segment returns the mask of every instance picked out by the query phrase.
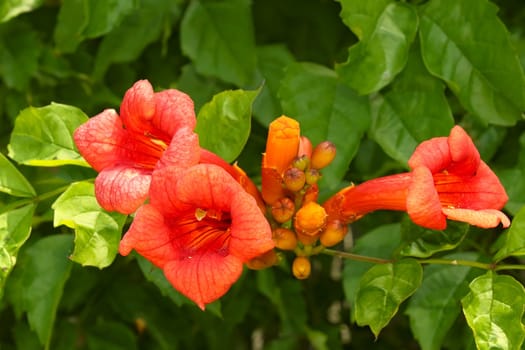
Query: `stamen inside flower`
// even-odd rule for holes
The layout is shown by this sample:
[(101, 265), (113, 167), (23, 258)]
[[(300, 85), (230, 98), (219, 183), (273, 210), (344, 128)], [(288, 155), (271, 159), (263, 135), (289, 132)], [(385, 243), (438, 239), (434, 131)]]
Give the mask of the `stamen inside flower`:
[(210, 209), (195, 208), (195, 210), (189, 211), (181, 217), (173, 218), (170, 220), (169, 227), (173, 227), (172, 236), (172, 244), (183, 247), (188, 256), (193, 256), (196, 251), (203, 250), (211, 250), (225, 256), (229, 253), (228, 249), (230, 237), (231, 217), (229, 213), (225, 213)]

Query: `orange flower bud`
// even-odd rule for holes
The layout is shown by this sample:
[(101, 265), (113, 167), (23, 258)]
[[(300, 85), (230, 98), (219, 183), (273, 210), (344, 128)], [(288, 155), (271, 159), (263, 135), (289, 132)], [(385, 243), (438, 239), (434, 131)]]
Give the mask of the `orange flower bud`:
[(309, 159), (311, 157), (312, 153), (312, 144), (310, 140), (305, 136), (301, 136), (300, 139), (299, 147), (298, 151), (297, 156), (300, 157), (304, 156)]
[(279, 257), (273, 249), (267, 252), (248, 261), (246, 264), (247, 267), (253, 270), (259, 270), (267, 268), (273, 266), (277, 264), (279, 260)]
[(325, 210), (322, 206), (315, 202), (308, 202), (302, 207), (297, 211), (294, 224), (297, 232), (310, 235), (314, 235), (318, 233), (325, 227), (327, 215)]
[(284, 228), (275, 228), (272, 232), (274, 242), (276, 247), (282, 250), (294, 250), (297, 245), (297, 239), (295, 234), (292, 230)]
[(292, 271), (294, 276), (298, 279), (305, 279), (309, 277), (311, 273), (311, 264), (308, 258), (303, 256), (297, 256), (294, 260), (292, 266)]
[(310, 233), (305, 233), (298, 231), (297, 230), (296, 234), (298, 241), (300, 241), (304, 246), (308, 246), (312, 245), (318, 240), (320, 232)]
[(313, 184), (306, 190), (303, 201), (303, 205), (309, 202), (317, 202), (319, 190), (317, 184)]
[(285, 185), (287, 189), (293, 192), (297, 192), (303, 188), (306, 182), (306, 177), (304, 171), (293, 167), (286, 170), (283, 176), (283, 180)]
[(270, 123), (265, 153), (263, 157), (263, 168), (275, 168), (280, 175), (290, 166), (290, 164), (297, 155), (300, 141), (300, 127), (298, 121), (283, 115)]
[(338, 220), (334, 220), (328, 222), (325, 228), (321, 234), (319, 238), (322, 245), (326, 247), (330, 247), (335, 245), (342, 241), (348, 231), (348, 226), (344, 224)]
[(321, 177), (321, 176), (320, 172), (316, 169), (314, 168), (310, 168), (305, 172), (306, 182), (307, 184), (311, 185), (316, 184)]
[(287, 197), (283, 197), (278, 200), (272, 205), (271, 210), (272, 216), (277, 222), (282, 223), (290, 220), (295, 212), (295, 207), (294, 203), (291, 199)]
[(311, 160), (311, 167), (317, 169), (321, 169), (327, 166), (332, 162), (336, 155), (336, 147), (332, 142), (328, 141), (323, 141), (317, 145), (314, 149), (312, 153)]

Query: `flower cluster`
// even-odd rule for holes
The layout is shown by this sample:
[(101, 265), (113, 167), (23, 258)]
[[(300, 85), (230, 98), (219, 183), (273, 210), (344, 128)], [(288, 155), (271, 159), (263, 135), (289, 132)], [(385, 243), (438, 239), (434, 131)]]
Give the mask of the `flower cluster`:
[(196, 123), (193, 102), (189, 96), (175, 89), (154, 92), (149, 81), (137, 81), (124, 95), (119, 114), (110, 108), (95, 116), (76, 130), (74, 137), (79, 150), (88, 163), (99, 172), (95, 182), (96, 198), (104, 209), (134, 215), (130, 228), (121, 240), (119, 250), (123, 256), (134, 250), (163, 270), (166, 277), (175, 288), (192, 300), (201, 308), (225, 294), (242, 273), (243, 265), (256, 269), (268, 267), (279, 262), (277, 251), (293, 251), (295, 256), (292, 266), (293, 275), (299, 279), (308, 278), (311, 270), (309, 257), (342, 241), (349, 230), (349, 224), (375, 210), (403, 210), (416, 224), (432, 229), (446, 229), (447, 219), (463, 221), (484, 228), (510, 225), (510, 221), (501, 211), (508, 198), (498, 178), (482, 160), (473, 142), (461, 127), (455, 126), (448, 137), (437, 137), (419, 144), (409, 161), (410, 172), (382, 177), (344, 188), (323, 203), (318, 203), (318, 183), (322, 170), (330, 164), (336, 155), (336, 146), (327, 140), (314, 146), (307, 137), (301, 136), (299, 122), (283, 115), (270, 124), (266, 148), (262, 163), (261, 191), (237, 165), (231, 165), (213, 153), (200, 147), (198, 135), (194, 131)]
[[(173, 286), (203, 309), (205, 305), (221, 297), (240, 276), (243, 264), (273, 248), (270, 227), (261, 210), (255, 186), (238, 167), (231, 166), (216, 155), (201, 148), (194, 130), (196, 123), (192, 100), (185, 94), (174, 89), (154, 93), (150, 83), (144, 80), (136, 83), (125, 94), (119, 115), (113, 110), (106, 110), (78, 128), (73, 136), (82, 155), (99, 174), (95, 183), (97, 201), (104, 209), (128, 214), (137, 211), (131, 226), (120, 243), (120, 253), (127, 256), (133, 249), (162, 269)], [(148, 197), (150, 203), (144, 204)]]

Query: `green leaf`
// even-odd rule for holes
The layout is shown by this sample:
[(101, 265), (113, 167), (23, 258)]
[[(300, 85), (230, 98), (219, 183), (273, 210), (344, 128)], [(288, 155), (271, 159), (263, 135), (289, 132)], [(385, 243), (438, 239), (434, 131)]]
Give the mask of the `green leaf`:
[(60, 8), (57, 24), (55, 27), (54, 38), (58, 49), (64, 52), (74, 52), (80, 42), (87, 38), (92, 38), (106, 34), (121, 23), (122, 19), (136, 7), (136, 1), (104, 0), (70, 0), (64, 2)]
[(170, 282), (166, 278), (162, 270), (154, 265), (149, 261), (143, 257), (137, 254), (137, 260), (140, 268), (145, 278), (157, 286), (161, 294), (169, 298), (178, 306), (185, 304), (193, 305), (193, 303), (187, 298), (174, 289)]
[(186, 11), (181, 24), (181, 49), (193, 62), (198, 72), (204, 75), (214, 76), (242, 87), (254, 82), (256, 67), (255, 42), (251, 11), (251, 4), (250, 0), (208, 1), (195, 0), (190, 3)]
[(31, 197), (36, 195), (35, 191), (28, 180), (20, 172), (1, 152), (0, 154), (0, 169), (3, 169), (0, 173), (0, 191), (8, 194), (12, 196), (23, 197)]
[(61, 104), (53, 103), (41, 108), (29, 107), (20, 112), (16, 119), (15, 124), (8, 147), (9, 157), (20, 163), (35, 166), (57, 166), (69, 164), (80, 165), (87, 165), (78, 152), (72, 136), (75, 129), (89, 119), (79, 108)]
[(48, 350), (51, 338), (58, 305), (62, 295), (65, 283), (69, 276), (72, 264), (68, 257), (72, 247), (72, 237), (68, 235), (51, 235), (39, 240), (23, 252), (13, 274), (18, 279), (17, 290), (10, 292), (18, 294), (18, 299), (21, 303), (20, 308), (27, 313), (30, 326), (36, 332), (41, 343)]
[(287, 67), (285, 76), (282, 81), (279, 94), (283, 111), (286, 115), (299, 121), (302, 134), (308, 136), (314, 145), (323, 141), (328, 140), (334, 143), (337, 149), (337, 155), (333, 163), (323, 170), (323, 181), (327, 188), (332, 189), (337, 188), (348, 169), (350, 163), (356, 153), (363, 135), (369, 125), (370, 115), (369, 106), (367, 98), (359, 96), (338, 79), (335, 72), (323, 66), (311, 63), (294, 63)]
[(9, 274), (15, 265), (16, 264), (18, 252), (21, 247), (29, 237), (31, 231), (31, 227), (35, 205), (27, 205), (26, 206), (0, 214), (0, 300), (2, 296), (4, 285)]
[(54, 219), (53, 223), (55, 227), (62, 225), (75, 229), (75, 248), (70, 259), (83, 265), (95, 266), (99, 268), (104, 268), (112, 263), (117, 253), (123, 226), (127, 216), (114, 212), (107, 212), (99, 206), (94, 193), (94, 184), (87, 182), (78, 182), (73, 184), (51, 205), (54, 210)]
[(514, 125), (521, 117), (521, 113), (525, 108), (525, 80), (522, 67), (510, 41), (509, 34), (497, 15), (497, 6), (485, 0), (467, 0), (463, 1), (447, 0), (429, 1), (420, 13), (420, 36), (423, 59), (430, 72), (444, 80), (466, 109), (484, 122), (502, 125)]
[(445, 230), (438, 231), (424, 228), (415, 224), (410, 219), (406, 218), (402, 223), (401, 229), (402, 241), (400, 252), (401, 256), (407, 256), (423, 258), (428, 257), (438, 252), (446, 251), (454, 249), (463, 241), (469, 230), (470, 226), (466, 223), (449, 221)]
[[(110, 32), (102, 38), (95, 60), (95, 65), (93, 73), (94, 77), (98, 79), (102, 78), (111, 64), (129, 62), (135, 60), (148, 45), (159, 39), (162, 34), (169, 35), (168, 28), (170, 28), (172, 22), (177, 21), (180, 15), (180, 6), (177, 1), (167, 0), (142, 0), (137, 8), (124, 18), (121, 23)], [(130, 1), (116, 1), (120, 4), (128, 3)]]
[(422, 275), (423, 271), (421, 266), (416, 260), (408, 259), (404, 259), (393, 263), (375, 265), (362, 276), (356, 296), (355, 308), (355, 316), (358, 325), (362, 326), (369, 325), (376, 338), (380, 331), (386, 326), (397, 312), (400, 304), (417, 290), (421, 283)]
[[(446, 337), (448, 332), (461, 312), (459, 301), (468, 293), (468, 283), (474, 274), (479, 274), (480, 270), (465, 266), (439, 265), (431, 265), (425, 268), (421, 286), (410, 299), (405, 312), (409, 316), (411, 330), (423, 350), (438, 350), (443, 348), (442, 344)], [(480, 257), (475, 253), (457, 253), (442, 257), (451, 260), (459, 259), (475, 261)]]
[(44, 0), (3, 0), (0, 6), (0, 22), (5, 22), (23, 13), (32, 11), (40, 6), (44, 3)]
[(436, 78), (429, 74), (423, 63), (417, 45), (410, 51), (407, 65), (392, 84), (390, 89), (383, 94), (378, 94), (372, 101), (372, 122), (369, 134), (383, 149), (388, 155), (405, 165), (418, 143), (433, 137), (448, 135), (454, 124), (454, 120), (444, 92), (445, 85)]
[(516, 215), (513, 219), (510, 227), (503, 235), (500, 240), (502, 243), (502, 245), (498, 251), (494, 256), (494, 261), (499, 261), (510, 256), (525, 256), (525, 207), (523, 207)]
[[(390, 259), (398, 246), (400, 241), (400, 224), (393, 224), (383, 225), (365, 234), (357, 239), (353, 248), (352, 253), (378, 258), (386, 259)], [(343, 272), (343, 286), (346, 299), (351, 305), (351, 309), (355, 310), (354, 306), (356, 293), (359, 286), (359, 281), (364, 273), (374, 265), (371, 263), (346, 259)]]
[(513, 167), (501, 170), (497, 170), (496, 172), (506, 190), (510, 200), (506, 203), (505, 208), (510, 214), (515, 215), (520, 211), (525, 204), (525, 132), (519, 138), (519, 150), (517, 162)]
[(346, 83), (361, 94), (365, 95), (379, 90), (390, 83), (403, 68), (407, 61), (409, 48), (416, 34), (418, 22), (416, 11), (409, 4), (398, 2), (372, 1), (362, 0), (341, 0), (343, 10), (341, 14), (345, 22), (361, 41), (350, 48), (347, 61), (343, 64), (337, 66), (337, 72)]
[(520, 349), (525, 337), (525, 330), (522, 322), (525, 300), (525, 291), (523, 285), (510, 276), (506, 275), (498, 275), (492, 271), (488, 272), (472, 281), (469, 286), (470, 292), (461, 301), (467, 322), (473, 332), (478, 350), (501, 349)]
[(245, 145), (250, 133), (251, 128), (252, 106), (255, 99), (259, 93), (260, 89), (251, 91), (239, 90), (233, 90), (225, 91), (215, 95), (211, 101), (204, 105), (198, 113), (197, 124), (195, 131), (199, 135), (201, 147), (209, 150), (219, 155), (228, 162), (234, 161), (241, 152)]
[[(0, 42), (2, 42), (2, 48), (0, 51), (0, 77), (8, 87), (26, 93), (29, 88), (31, 78), (37, 75), (39, 59), (42, 52), (42, 45), (39, 39), (38, 33), (26, 24), (19, 22), (14, 22), (7, 25), (0, 26)], [(24, 105), (28, 105), (26, 101)]]
[(254, 116), (262, 125), (266, 126), (270, 124), (275, 118), (279, 117), (282, 113), (281, 105), (278, 97), (278, 93), (281, 81), (285, 74), (285, 67), (294, 62), (294, 57), (286, 47), (282, 45), (277, 44), (257, 47), (257, 60), (258, 70), (264, 83), (261, 93), (254, 104)]

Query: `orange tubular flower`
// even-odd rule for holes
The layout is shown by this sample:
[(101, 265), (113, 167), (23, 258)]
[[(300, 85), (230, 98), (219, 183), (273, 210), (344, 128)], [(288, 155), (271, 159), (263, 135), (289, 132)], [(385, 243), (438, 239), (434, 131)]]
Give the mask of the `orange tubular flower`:
[(197, 164), (200, 160), (200, 152), (197, 136), (186, 129), (179, 131), (173, 141), (177, 146), (170, 156), (178, 160), (177, 164), (159, 168), (153, 173), (150, 189), (150, 202), (139, 209), (130, 228), (121, 241), (119, 250), (122, 255), (128, 255), (133, 249), (164, 271), (165, 276), (176, 289), (193, 301), (202, 309), (208, 304), (225, 294), (242, 273), (242, 265), (274, 248), (271, 229), (268, 222), (259, 208), (254, 198), (244, 190), (240, 184), (221, 167), (214, 164)]
[(298, 154), (300, 139), (300, 130), (299, 123), (295, 120), (282, 115), (270, 124), (265, 154), (263, 155), (262, 168), (262, 197), (266, 203), (271, 204), (284, 196), (284, 189), (282, 185), (282, 173), (289, 167), (291, 163)]
[(414, 223), (427, 228), (441, 230), (446, 228), (446, 219), (461, 221), (483, 228), (496, 227), (501, 223), (504, 228), (510, 226), (510, 220), (500, 211), (508, 200), (508, 196), (496, 175), (481, 159), (478, 151), (468, 134), (459, 126), (455, 126), (448, 137), (438, 137), (425, 141), (418, 146), (408, 162), (412, 172), (394, 175), (371, 180), (359, 185), (345, 188), (325, 202), (324, 206), (330, 219), (336, 219), (349, 223), (372, 211), (381, 209), (406, 211)]

